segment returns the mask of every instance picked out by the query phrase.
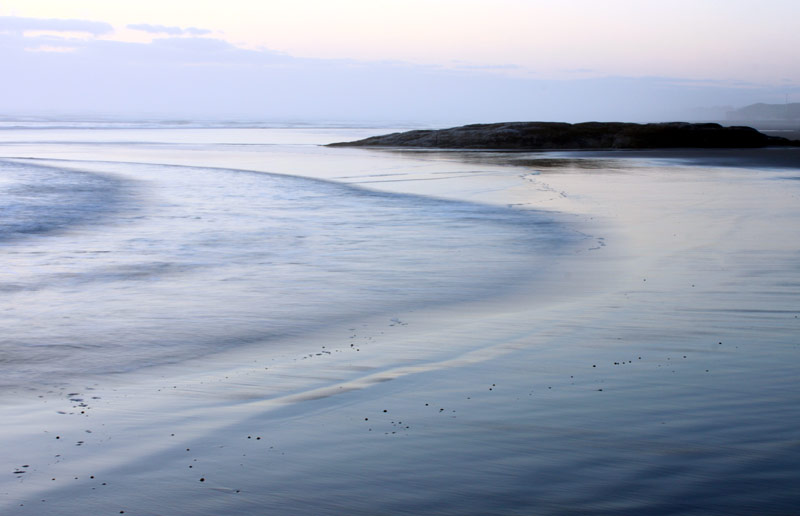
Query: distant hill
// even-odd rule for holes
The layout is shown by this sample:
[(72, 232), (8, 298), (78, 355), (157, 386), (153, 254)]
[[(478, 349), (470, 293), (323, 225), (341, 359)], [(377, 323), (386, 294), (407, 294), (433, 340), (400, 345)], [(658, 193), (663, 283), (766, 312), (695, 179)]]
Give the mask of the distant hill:
[(749, 127), (724, 127), (716, 123), (694, 124), (682, 122), (647, 124), (596, 122), (575, 124), (548, 122), (510, 122), (493, 124), (476, 124), (440, 130), (418, 130), (373, 137), (358, 141), (330, 144), (330, 146), (383, 147), (407, 147), (453, 149), (491, 149), (522, 150), (551, 149), (647, 149), (670, 148), (755, 148), (771, 146), (800, 146), (800, 142), (769, 136)]
[(757, 103), (738, 109), (727, 112), (727, 120), (734, 120), (763, 121), (786, 120), (800, 121), (800, 103), (771, 104), (761, 103)]

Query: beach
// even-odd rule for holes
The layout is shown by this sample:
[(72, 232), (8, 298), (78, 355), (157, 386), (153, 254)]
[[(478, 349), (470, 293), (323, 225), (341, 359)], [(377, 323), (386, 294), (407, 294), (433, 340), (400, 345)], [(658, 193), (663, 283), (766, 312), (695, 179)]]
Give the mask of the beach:
[[(604, 152), (471, 152), (325, 148), (324, 144), (391, 131), (377, 128), (3, 128), (0, 161), (21, 178), (13, 186), (21, 222), (8, 226), (2, 250), (8, 268), (3, 279), (4, 367), (0, 513), (33, 515), (400, 514), (791, 514), (800, 502), (796, 489), (800, 312), (800, 152), (796, 149)], [(86, 191), (85, 207), (54, 212), (73, 225), (31, 231), (25, 218), (43, 204), (35, 168), (69, 192)]]

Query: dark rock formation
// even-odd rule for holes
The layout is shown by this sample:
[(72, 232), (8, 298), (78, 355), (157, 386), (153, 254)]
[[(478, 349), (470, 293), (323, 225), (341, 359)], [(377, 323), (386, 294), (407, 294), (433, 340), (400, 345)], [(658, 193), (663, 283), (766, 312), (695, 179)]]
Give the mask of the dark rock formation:
[(593, 122), (574, 124), (550, 122), (509, 122), (511, 123), (477, 124), (439, 130), (418, 130), (373, 137), (353, 142), (335, 143), (330, 146), (416, 147), (421, 148), (521, 150), (568, 149), (648, 149), (671, 148), (755, 148), (773, 146), (800, 146), (800, 142), (765, 135), (750, 127), (726, 127), (712, 123), (695, 124), (680, 122), (641, 124), (613, 122), (609, 123)]

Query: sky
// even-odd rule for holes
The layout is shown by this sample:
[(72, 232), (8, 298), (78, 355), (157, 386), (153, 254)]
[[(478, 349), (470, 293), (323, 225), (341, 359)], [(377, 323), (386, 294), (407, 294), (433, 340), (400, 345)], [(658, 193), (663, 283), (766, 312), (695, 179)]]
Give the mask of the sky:
[(783, 0), (393, 0), (0, 0), (0, 62), (5, 73), (0, 85), (0, 116), (50, 114), (204, 118), (239, 118), (276, 120), (403, 121), (424, 123), (517, 120), (668, 120), (724, 116), (724, 110), (757, 102), (800, 101), (800, 0)]

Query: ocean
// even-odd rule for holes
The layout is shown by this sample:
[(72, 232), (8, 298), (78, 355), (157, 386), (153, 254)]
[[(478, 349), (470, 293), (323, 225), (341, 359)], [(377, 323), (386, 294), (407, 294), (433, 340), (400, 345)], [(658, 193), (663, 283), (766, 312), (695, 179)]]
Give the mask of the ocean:
[(327, 148), (323, 145), (398, 130), (390, 127), (221, 123), (31, 121), (0, 123), (0, 404), (4, 419), (0, 508), (4, 514), (587, 514), (792, 514), (798, 505), (798, 337), (800, 333), (800, 160), (795, 149), (703, 152), (511, 153)]
[[(323, 143), (350, 137), (353, 131), (333, 131), (316, 135), (297, 129), (276, 130), (212, 128), (162, 129), (38, 128), (6, 130), (5, 148), (23, 147), (0, 162), (3, 185), (1, 239), (5, 266), (0, 285), (3, 295), (2, 387), (56, 383), (87, 374), (117, 373), (217, 352), (245, 344), (268, 346), (271, 339), (321, 329), (332, 322), (415, 307), (493, 297), (514, 288), (536, 264), (582, 238), (541, 213), (412, 195), (380, 193), (351, 183), (301, 177), (304, 152), (324, 160)], [(254, 158), (260, 162), (253, 169), (198, 165), (193, 153), (223, 153), (232, 164)], [(354, 168), (385, 179), (387, 170), (402, 167), (402, 159), (374, 156), (370, 163), (355, 163)], [(292, 154), (294, 146), (300, 146), (297, 176), (270, 172), (270, 162)], [(139, 153), (153, 155), (137, 161)]]

